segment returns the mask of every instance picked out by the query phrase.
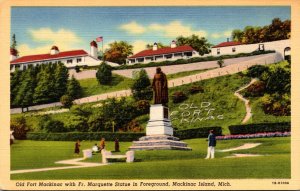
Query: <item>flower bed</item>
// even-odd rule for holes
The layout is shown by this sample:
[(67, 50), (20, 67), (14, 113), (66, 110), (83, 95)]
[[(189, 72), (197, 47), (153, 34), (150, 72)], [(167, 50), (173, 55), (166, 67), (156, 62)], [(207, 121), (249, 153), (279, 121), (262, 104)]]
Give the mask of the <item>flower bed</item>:
[(247, 134), (230, 135), (220, 136), (216, 136), (216, 139), (219, 140), (224, 140), (237, 139), (241, 139), (258, 138), (275, 137), (286, 137), (291, 136), (291, 132), (266, 132), (268, 133), (263, 133)]

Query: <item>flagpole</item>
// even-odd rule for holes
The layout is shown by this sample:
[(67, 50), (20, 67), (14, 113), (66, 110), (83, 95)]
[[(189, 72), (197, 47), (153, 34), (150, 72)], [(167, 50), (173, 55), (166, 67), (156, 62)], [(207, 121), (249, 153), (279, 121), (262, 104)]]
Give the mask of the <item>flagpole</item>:
[(102, 36), (102, 59), (104, 62), (104, 49), (103, 51), (104, 38)]

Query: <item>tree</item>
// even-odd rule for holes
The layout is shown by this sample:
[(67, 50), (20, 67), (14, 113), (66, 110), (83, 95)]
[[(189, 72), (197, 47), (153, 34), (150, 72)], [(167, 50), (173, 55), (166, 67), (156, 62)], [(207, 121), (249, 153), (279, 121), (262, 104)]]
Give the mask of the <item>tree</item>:
[(23, 108), (27, 108), (31, 105), (33, 104), (33, 98), (35, 86), (35, 78), (32, 67), (27, 69), (27, 70), (23, 72), (21, 84), (13, 101), (13, 105), (16, 105), (21, 107), (23, 113)]
[(143, 69), (142, 69), (135, 75), (134, 80), (134, 82), (131, 87), (131, 88), (133, 95), (133, 96), (136, 101), (141, 100), (152, 100), (153, 95), (151, 87), (151, 83), (146, 71)]
[(81, 97), (82, 93), (82, 89), (79, 82), (76, 80), (74, 76), (72, 76), (72, 77), (69, 81), (67, 87), (67, 92), (66, 94), (72, 98), (72, 100), (76, 99)]
[(121, 41), (119, 42), (115, 41), (115, 42), (109, 44), (109, 49), (106, 50), (104, 54), (105, 61), (106, 60), (112, 62), (114, 62), (120, 64), (124, 64), (126, 63), (126, 59), (128, 56), (133, 54), (133, 46), (129, 44), (125, 41)]
[(16, 96), (21, 85), (22, 80), (21, 79), (22, 75), (22, 71), (18, 70), (16, 70), (11, 74), (10, 81), (10, 95), (11, 105), (15, 105), (13, 104)]
[[(164, 48), (169, 46), (163, 44), (160, 42), (157, 43), (157, 48)], [(153, 44), (147, 44), (146, 47), (146, 49), (153, 49)]]
[(234, 29), (236, 30), (233, 30), (231, 36), (233, 40), (234, 41), (238, 42), (242, 42), (242, 38), (244, 34), (242, 33), (244, 32), (238, 29)]
[(38, 82), (34, 92), (33, 99), (33, 103), (38, 104), (44, 103), (48, 103), (53, 101), (57, 101), (55, 99), (55, 92), (53, 91), (54, 89), (55, 84), (53, 72), (53, 69), (50, 63), (48, 65), (41, 68), (41, 72), (37, 75), (37, 80)]
[(178, 46), (187, 45), (189, 45), (198, 52), (199, 52), (200, 55), (208, 54), (210, 51), (211, 44), (208, 43), (207, 39), (206, 39), (203, 37), (199, 38), (198, 36), (193, 34), (192, 36), (186, 37), (180, 36), (176, 38), (176, 42)]
[(98, 68), (96, 75), (97, 81), (98, 79), (99, 84), (109, 84), (111, 82), (112, 78), (112, 67), (107, 64), (104, 62), (102, 62)]
[(67, 87), (69, 75), (67, 67), (66, 66), (65, 67), (63, 63), (59, 62), (56, 66), (55, 68), (54, 79), (55, 77), (54, 85), (55, 99), (57, 99), (57, 100), (66, 93), (67, 89)]
[(73, 100), (71, 96), (67, 95), (63, 95), (60, 99), (60, 101), (63, 106), (63, 107), (68, 108), (70, 108), (73, 104)]
[(222, 68), (224, 64), (224, 61), (221, 59), (217, 61), (217, 65), (218, 64), (220, 68)]
[(18, 57), (19, 53), (17, 49), (17, 43), (15, 34), (14, 33), (12, 37), (11, 48), (15, 50), (17, 54)]
[(21, 140), (26, 139), (26, 134), (29, 130), (28, 126), (27, 126), (25, 117), (23, 116), (20, 117), (12, 119), (10, 125), (10, 129), (14, 131), (13, 134), (13, 135), (16, 139), (20, 139)]

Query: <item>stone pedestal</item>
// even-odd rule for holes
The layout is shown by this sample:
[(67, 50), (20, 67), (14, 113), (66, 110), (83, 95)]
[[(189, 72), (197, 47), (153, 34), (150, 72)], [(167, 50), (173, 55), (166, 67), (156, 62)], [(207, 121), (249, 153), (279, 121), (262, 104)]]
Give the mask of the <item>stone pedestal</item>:
[(170, 150), (174, 149), (179, 150), (191, 150), (191, 148), (186, 146), (188, 145), (187, 144), (179, 140), (179, 138), (173, 136), (173, 130), (169, 116), (169, 109), (161, 104), (154, 104), (156, 105), (151, 105), (150, 110), (150, 118), (146, 127), (146, 136), (140, 138), (139, 141), (133, 141), (133, 145), (128, 149), (133, 150)]

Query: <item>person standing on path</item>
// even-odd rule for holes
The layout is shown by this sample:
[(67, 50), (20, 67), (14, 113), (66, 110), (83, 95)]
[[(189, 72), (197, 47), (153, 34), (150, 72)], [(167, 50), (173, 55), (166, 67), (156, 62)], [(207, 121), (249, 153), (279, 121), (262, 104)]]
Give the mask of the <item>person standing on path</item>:
[(75, 149), (74, 153), (78, 155), (79, 155), (80, 151), (79, 146), (80, 148), (80, 140), (77, 140), (76, 144), (75, 142)]
[(119, 145), (119, 141), (117, 137), (115, 140), (115, 152), (120, 152)]
[(216, 136), (214, 135), (214, 131), (212, 130), (209, 131), (208, 142), (208, 146), (207, 155), (205, 159), (214, 158), (215, 151), (216, 141)]
[(102, 138), (100, 142), (100, 151), (103, 149), (105, 149), (105, 138)]

